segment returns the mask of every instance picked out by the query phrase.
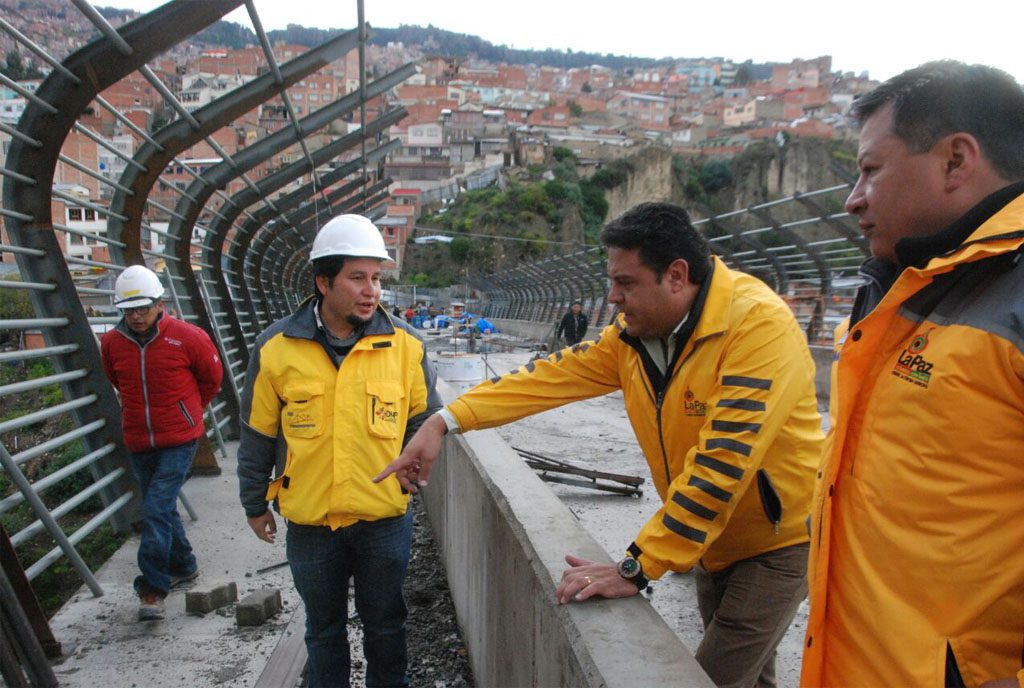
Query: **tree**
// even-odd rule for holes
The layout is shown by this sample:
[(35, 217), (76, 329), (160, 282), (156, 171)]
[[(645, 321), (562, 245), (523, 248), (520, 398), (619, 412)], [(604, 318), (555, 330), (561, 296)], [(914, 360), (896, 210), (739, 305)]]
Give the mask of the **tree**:
[(583, 108), (574, 100), (569, 100), (567, 104), (570, 112), (571, 116), (575, 118), (582, 116), (583, 112)]
[(581, 92), (585, 94), (589, 94), (593, 91), (593, 87), (591, 86), (589, 82), (584, 82), (581, 88)]
[(704, 190), (710, 194), (713, 194), (732, 185), (733, 181), (733, 176), (730, 166), (727, 162), (719, 160), (706, 162), (702, 167), (699, 174), (699, 181)]
[(576, 156), (571, 149), (563, 146), (554, 146), (552, 149), (552, 155), (553, 159), (559, 162), (568, 159), (574, 162), (576, 161)]
[(40, 71), (30, 64), (26, 65), (23, 61), (19, 52), (15, 50), (9, 50), (5, 57), (5, 67), (0, 70), (7, 77), (15, 81), (40, 78), (43, 76)]
[(748, 61), (738, 66), (734, 80), (734, 84), (739, 85), (745, 85), (753, 82), (753, 71), (751, 62)]
[(460, 264), (465, 263), (469, 255), (472, 245), (470, 239), (463, 237), (458, 237), (448, 244), (450, 256), (453, 261)]

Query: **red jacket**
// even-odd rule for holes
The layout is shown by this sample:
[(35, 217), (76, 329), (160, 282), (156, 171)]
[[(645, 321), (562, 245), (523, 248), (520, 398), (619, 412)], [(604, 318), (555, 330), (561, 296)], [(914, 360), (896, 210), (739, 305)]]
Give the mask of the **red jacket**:
[(131, 452), (142, 452), (180, 445), (204, 435), (203, 410), (219, 391), (223, 372), (217, 351), (210, 338), (202, 329), (174, 318), (164, 313), (157, 322), (157, 332), (142, 345), (122, 321), (115, 329), (105, 332), (101, 340), (101, 351), (104, 370), (113, 385), (121, 393), (124, 442)]

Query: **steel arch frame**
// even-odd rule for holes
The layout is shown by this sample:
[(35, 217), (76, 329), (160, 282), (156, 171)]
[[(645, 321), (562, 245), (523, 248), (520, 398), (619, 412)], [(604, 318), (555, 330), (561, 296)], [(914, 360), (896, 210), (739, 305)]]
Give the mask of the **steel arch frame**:
[[(117, 33), (123, 44), (103, 36), (72, 54), (42, 82), (36, 92), (37, 100), (29, 101), (16, 129), (25, 139), (13, 136), (7, 157), (7, 169), (24, 178), (5, 175), (3, 191), (6, 228), (14, 244), (38, 253), (34, 258), (19, 253), (17, 257), (20, 272), (31, 281), (55, 285), (55, 290), (30, 294), (35, 312), (67, 319), (66, 326), (45, 328), (44, 336), (48, 346), (76, 345), (77, 352), (54, 358), (55, 368), (82, 368), (88, 372), (83, 378), (61, 383), (66, 398), (77, 399), (95, 395), (96, 403), (73, 411), (77, 427), (103, 420), (104, 433), (88, 433), (83, 440), (92, 452), (113, 441), (116, 450), (99, 462), (104, 471), (128, 466), (128, 456), (121, 439), (121, 409), (113, 389), (104, 377), (98, 346), (54, 232), (50, 203), (53, 179), (63, 143), (85, 109), (102, 91), (146, 64), (149, 60), (243, 4), (243, 0), (210, 0), (198, 6), (185, 0), (175, 0), (122, 26)], [(100, 492), (106, 505), (114, 503), (115, 495), (133, 492), (133, 484), (127, 475)], [(113, 516), (114, 527), (123, 532), (128, 529), (128, 519), (123, 509)]]

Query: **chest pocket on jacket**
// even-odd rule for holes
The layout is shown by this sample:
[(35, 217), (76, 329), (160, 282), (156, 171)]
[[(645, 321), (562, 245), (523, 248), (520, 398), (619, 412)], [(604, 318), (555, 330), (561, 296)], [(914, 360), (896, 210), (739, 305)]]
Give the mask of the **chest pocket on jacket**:
[(404, 391), (399, 383), (386, 380), (366, 380), (367, 406), (367, 423), (370, 434), (377, 437), (391, 439), (399, 437), (399, 429), (404, 430), (404, 419), (402, 419), (402, 406), (401, 401), (404, 396)]
[(321, 435), (325, 429), (324, 406), (324, 396), (325, 386), (322, 381), (314, 380), (306, 380), (298, 382), (293, 382), (287, 385), (284, 390), (286, 404), (282, 412), (282, 422), (283, 432), (286, 437), (305, 438), (312, 438)]

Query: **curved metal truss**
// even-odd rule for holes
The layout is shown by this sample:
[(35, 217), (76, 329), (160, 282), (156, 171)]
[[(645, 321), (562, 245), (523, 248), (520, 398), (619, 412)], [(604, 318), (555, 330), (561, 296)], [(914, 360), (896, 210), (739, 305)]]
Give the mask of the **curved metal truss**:
[[(866, 241), (841, 206), (853, 184), (841, 184), (717, 215), (705, 207), (697, 208), (706, 216), (693, 223), (709, 242), (710, 247), (727, 265), (760, 277), (787, 300), (807, 329), (811, 341), (826, 333), (824, 317), (831, 308), (838, 316), (846, 312), (850, 304), (844, 295), (848, 293), (860, 265), (869, 254)], [(599, 247), (549, 258), (471, 280), (472, 285), (480, 292), (485, 316), (549, 322), (564, 313), (574, 299), (581, 299), (591, 322), (602, 326), (610, 321), (615, 311), (607, 302), (606, 262)]]
[[(32, 390), (52, 390), (46, 406), (0, 421), (0, 461), (16, 491), (0, 497), (0, 513), (29, 508), (36, 521), (10, 537), (15, 548), (47, 531), (57, 546), (24, 570), (29, 581), (65, 555), (96, 595), (103, 593), (74, 546), (105, 521), (124, 532), (136, 518), (138, 505), (121, 436), (119, 403), (102, 370), (96, 334), (120, 320), (110, 305), (113, 280), (127, 265), (149, 263), (164, 279), (169, 309), (212, 334), (229, 374), (207, 417), (207, 436), (219, 442), (237, 430), (239, 393), (252, 341), (271, 321), (289, 313), (308, 291), (310, 279), (306, 258), (315, 229), (328, 217), (347, 210), (375, 217), (384, 213), (390, 180), (383, 177), (383, 160), (400, 142), (386, 140), (387, 129), (406, 115), (404, 108), (387, 106), (389, 92), (416, 71), (411, 63), (369, 82), (364, 54), (369, 31), (358, 0), (358, 27), (279, 65), (252, 0), (176, 0), (115, 29), (85, 0), (71, 0), (101, 35), (60, 62), (0, 18), (0, 28), (53, 67), (35, 93), (2, 76), (0, 82), (20, 93), (29, 103), (15, 127), (0, 123), (0, 131), (10, 139), (4, 169), (2, 215), (7, 238), (0, 252), (15, 255), (20, 279), (0, 279), (4, 293), (28, 292), (33, 317), (0, 319), (0, 331), (42, 335), (43, 346), (0, 352), (0, 364), (42, 362), (54, 372), (0, 386), (0, 400)], [(146, 63), (244, 4), (259, 38), (267, 71), (200, 108), (190, 110)], [(358, 49), (359, 88), (299, 117), (288, 89)], [(177, 116), (153, 132), (142, 129), (100, 94), (136, 71)], [(220, 145), (240, 119), (273, 100), (287, 117), (281, 128), (230, 153)], [(61, 151), (72, 131), (92, 141), (123, 163), (124, 173), (112, 179)], [(140, 141), (134, 155), (118, 149), (84, 123), (82, 116), (103, 109)], [(99, 182), (107, 191), (109, 206), (77, 196), (53, 182), (62, 163)], [(53, 216), (54, 201), (64, 201), (107, 221), (105, 235), (84, 230)], [(72, 533), (58, 521), (64, 513), (95, 494), (103, 501), (102, 511)], [(57, 508), (47, 507), (45, 491), (70, 476), (87, 477), (88, 487)], [(75, 454), (72, 464), (41, 480), (25, 468), (54, 450)], [(18, 431), (49, 419), (62, 425), (60, 436), (34, 444), (18, 441)], [(217, 157), (200, 165), (179, 157), (198, 143), (213, 150)], [(105, 252), (77, 256), (69, 247), (84, 240), (105, 247)], [(219, 472), (209, 446), (197, 461), (197, 472)], [(335, 134), (330, 125), (342, 120), (358, 121), (349, 134)], [(155, 190), (178, 195), (172, 208), (155, 200)], [(268, 162), (289, 155), (276, 170)], [(148, 218), (159, 215), (170, 218), (165, 224)], [(183, 172), (191, 182), (175, 182)]]

